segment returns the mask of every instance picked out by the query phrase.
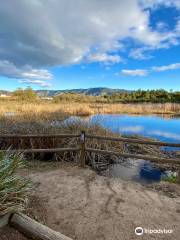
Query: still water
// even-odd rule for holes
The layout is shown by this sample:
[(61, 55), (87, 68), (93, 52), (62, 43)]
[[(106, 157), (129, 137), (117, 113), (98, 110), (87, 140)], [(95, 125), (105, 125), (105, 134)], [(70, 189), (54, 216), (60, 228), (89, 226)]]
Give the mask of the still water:
[(106, 128), (110, 129), (114, 132), (127, 135), (140, 135), (153, 138), (162, 141), (170, 142), (174, 142), (176, 143), (180, 142), (180, 117), (167, 116), (157, 115), (159, 116), (151, 115), (135, 115), (113, 114), (100, 114), (98, 115), (94, 115), (90, 117), (89, 116), (89, 121), (92, 122), (96, 122), (100, 124), (102, 126)]
[[(97, 123), (106, 128), (111, 130), (116, 133), (127, 135), (139, 135), (156, 139), (161, 141), (179, 143), (180, 141), (180, 117), (167, 116), (157, 115), (159, 116), (151, 115), (137, 115), (115, 114), (97, 114), (84, 119), (85, 120), (93, 123)], [(145, 183), (157, 182), (161, 180), (162, 177), (173, 173), (169, 172), (164, 172), (156, 167), (154, 167), (152, 163), (148, 161), (140, 160), (133, 160), (129, 159), (125, 164), (114, 164), (109, 167), (105, 174), (112, 177), (119, 177), (125, 180), (130, 180)], [(165, 149), (171, 150), (171, 148), (167, 148)]]

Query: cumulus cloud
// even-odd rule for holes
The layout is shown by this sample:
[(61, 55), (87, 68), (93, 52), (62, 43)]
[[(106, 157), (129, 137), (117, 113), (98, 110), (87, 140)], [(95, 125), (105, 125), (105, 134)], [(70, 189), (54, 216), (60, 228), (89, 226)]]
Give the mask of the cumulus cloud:
[[(176, 32), (163, 34), (150, 28), (150, 22), (149, 11), (143, 9), (147, 6), (146, 1), (140, 0), (90, 0), (45, 0), (33, 0), (29, 1), (25, 0), (1, 0), (0, 9), (0, 61), (12, 63), (12, 67), (19, 69), (19, 73), (12, 74), (12, 70), (8, 73), (0, 70), (0, 74), (10, 77), (17, 77), (18, 74), (27, 74), (26, 67), (29, 66), (30, 75), (36, 74), (45, 75), (50, 73), (40, 69), (42, 68), (79, 63), (83, 61), (96, 61), (110, 64), (117, 63), (122, 61), (118, 51), (123, 49), (122, 39), (130, 38), (146, 46), (154, 48), (163, 44), (175, 44), (179, 27), (177, 26)], [(174, 0), (164, 1), (166, 5), (169, 4), (178, 7), (178, 1)], [(147, 2), (151, 8), (157, 5), (154, 0)], [(139, 57), (143, 58), (143, 53), (139, 53)], [(163, 4), (163, 1), (158, 0), (159, 4)], [(136, 74), (147, 74), (141, 72)]]
[(48, 70), (44, 69), (33, 69), (31, 66), (27, 65), (26, 65), (21, 68), (17, 68), (14, 64), (10, 62), (5, 60), (5, 61), (0, 60), (0, 73), (7, 77), (12, 77), (12, 76), (16, 78), (25, 78), (32, 79), (37, 78), (46, 80), (50, 80), (52, 77), (52, 75)]
[(120, 72), (122, 72), (122, 74), (132, 76), (146, 76), (148, 73), (148, 71), (143, 69), (138, 69), (132, 70), (124, 69)]
[(43, 87), (45, 87), (49, 88), (53, 85), (51, 83), (43, 81), (44, 80), (32, 80), (28, 79), (30, 80), (26, 79), (22, 79), (18, 81), (20, 83), (31, 84), (35, 85), (33, 84)]
[(180, 69), (180, 63), (175, 63), (171, 64), (162, 66), (153, 66), (152, 68), (148, 69), (134, 69), (136, 70), (129, 69), (125, 69), (121, 70), (121, 73), (125, 75), (136, 76), (147, 76), (149, 73), (154, 72), (161, 72), (165, 71), (172, 70)]
[(115, 64), (123, 61), (122, 58), (118, 55), (112, 55), (104, 53), (95, 53), (90, 55), (89, 55), (87, 59), (90, 62), (101, 62), (108, 65), (109, 64)]
[(143, 47), (141, 48), (132, 49), (129, 54), (129, 57), (140, 60), (143, 60), (152, 58), (152, 56), (148, 53), (147, 55), (147, 51), (151, 50), (148, 48), (147, 50), (147, 47)]
[(109, 1), (105, 0), (101, 1), (97, 0), (86, 1), (88, 0), (45, 0), (34, 0), (30, 1), (18, 0), (1, 0), (0, 9), (0, 30), (1, 34), (0, 47), (0, 55), (2, 60), (7, 60), (21, 66), (26, 64), (37, 67), (70, 64), (78, 63), (84, 59), (94, 48), (102, 49), (109, 51), (122, 47), (118, 42), (126, 37), (130, 37), (143, 43), (156, 46), (161, 41), (161, 35), (157, 32), (153, 31), (149, 26), (149, 15), (148, 11), (144, 11), (139, 4), (139, 0), (128, 0), (124, 1), (114, 0)]
[(173, 64), (161, 66), (156, 66), (152, 67), (152, 71), (159, 72), (170, 70), (180, 69), (180, 63), (173, 63)]
[[(160, 24), (158, 28), (158, 30), (160, 30), (161, 34), (161, 40), (158, 44), (154, 45), (145, 45), (141, 47), (133, 49), (130, 51), (129, 56), (135, 59), (143, 60), (146, 59), (152, 58), (151, 54), (148, 53), (151, 52), (151, 51), (161, 49), (167, 49), (171, 47), (171, 46), (175, 46), (179, 44), (180, 32), (180, 20), (177, 20), (176, 24), (173, 30), (172, 31), (168, 31), (166, 28), (166, 23), (162, 22), (158, 23)], [(161, 30), (159, 28), (161, 25)]]
[(12, 63), (6, 60), (2, 61), (1, 59), (0, 62), (0, 74), (9, 78), (11, 78), (22, 79), (18, 82), (37, 84), (44, 87), (50, 86), (50, 82), (49, 84), (47, 81), (52, 79), (53, 76), (52, 75), (48, 70), (44, 69), (33, 69), (31, 66), (27, 65), (24, 66), (20, 68), (18, 68)]
[(144, 7), (152, 7), (150, 8), (159, 7), (161, 5), (163, 5), (167, 7), (173, 7), (180, 8), (180, 1), (178, 0), (140, 0), (141, 4), (143, 4)]

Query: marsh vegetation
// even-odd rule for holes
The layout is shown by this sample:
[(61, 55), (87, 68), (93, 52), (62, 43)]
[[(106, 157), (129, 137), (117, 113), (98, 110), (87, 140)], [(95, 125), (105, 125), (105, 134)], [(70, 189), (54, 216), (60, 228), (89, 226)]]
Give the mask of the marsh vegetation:
[(43, 98), (38, 96), (31, 88), (24, 89), (19, 89), (11, 93), (8, 98), (0, 98), (0, 114), (1, 116), (5, 115), (9, 113), (13, 113), (22, 117), (27, 118), (34, 116), (36, 119), (39, 115), (41, 119), (56, 118), (61, 118), (65, 114), (80, 116), (84, 116), (89, 115), (100, 113), (117, 113), (140, 114), (180, 114), (180, 92), (168, 92), (164, 90), (152, 90), (142, 91), (142, 90), (118, 93), (107, 95), (106, 94), (97, 96), (88, 95), (75, 93), (71, 92), (63, 93), (56, 95), (49, 99)]
[[(85, 129), (86, 133), (115, 137), (113, 136), (119, 136), (120, 133), (108, 128), (101, 123), (97, 122), (83, 121), (64, 121), (71, 116), (84, 116), (103, 113), (108, 114), (108, 113), (149, 114), (151, 113), (158, 114), (179, 114), (180, 110), (180, 103), (120, 103), (117, 101), (108, 102), (106, 96), (89, 96), (71, 93), (61, 94), (57, 96), (52, 100), (45, 100), (38, 98), (31, 88), (26, 90), (17, 90), (9, 99), (0, 99), (0, 134), (36, 134), (71, 133), (78, 134)], [(18, 139), (12, 141), (12, 139), (0, 140), (1, 149), (7, 149), (10, 147), (15, 149), (44, 148), (54, 148), (77, 147), (79, 144), (79, 139), (77, 138), (60, 139), (56, 138), (25, 139), (23, 140)], [(118, 150), (122, 152), (135, 154), (137, 153), (156, 156), (159, 157), (169, 157), (165, 151), (158, 147), (153, 146), (137, 145), (107, 141), (100, 141), (93, 139), (87, 139), (87, 147), (92, 148), (114, 151)], [(65, 152), (63, 153), (48, 153), (26, 154), (26, 159), (54, 160), (58, 161), (79, 162), (79, 153), (75, 152)], [(104, 162), (108, 165), (119, 160), (123, 163), (124, 159), (119, 159), (114, 156), (102, 156), (101, 154), (93, 153), (86, 153), (86, 161), (90, 166), (95, 166), (97, 162)], [(130, 137), (145, 139), (145, 137), (136, 135)]]

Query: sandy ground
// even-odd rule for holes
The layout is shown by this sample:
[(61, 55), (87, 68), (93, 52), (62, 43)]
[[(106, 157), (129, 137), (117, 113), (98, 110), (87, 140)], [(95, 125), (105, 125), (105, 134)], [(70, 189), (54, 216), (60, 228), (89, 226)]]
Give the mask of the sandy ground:
[[(164, 239), (162, 240), (180, 239), (180, 186), (173, 184), (161, 184), (146, 186), (136, 183), (100, 176), (88, 168), (83, 169), (73, 166), (66, 166), (56, 170), (52, 170), (30, 173), (30, 177), (34, 184), (34, 194), (39, 197), (39, 200), (46, 210), (46, 224), (50, 227), (74, 239), (81, 240), (122, 240), (145, 239)], [(135, 236), (134, 229), (140, 226), (147, 229), (172, 229), (174, 233), (164, 234), (144, 234), (141, 236)]]

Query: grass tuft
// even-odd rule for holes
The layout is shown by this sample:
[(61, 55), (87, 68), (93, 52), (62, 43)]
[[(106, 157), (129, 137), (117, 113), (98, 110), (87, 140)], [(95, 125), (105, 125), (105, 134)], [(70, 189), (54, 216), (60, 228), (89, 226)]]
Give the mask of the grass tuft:
[(21, 154), (12, 154), (10, 150), (9, 150), (5, 153), (0, 153), (0, 216), (10, 213), (16, 212), (24, 210), (24, 207), (27, 201), (27, 197), (29, 188), (29, 181), (27, 180), (22, 177), (18, 176), (17, 171), (23, 167), (24, 167), (24, 162)]

